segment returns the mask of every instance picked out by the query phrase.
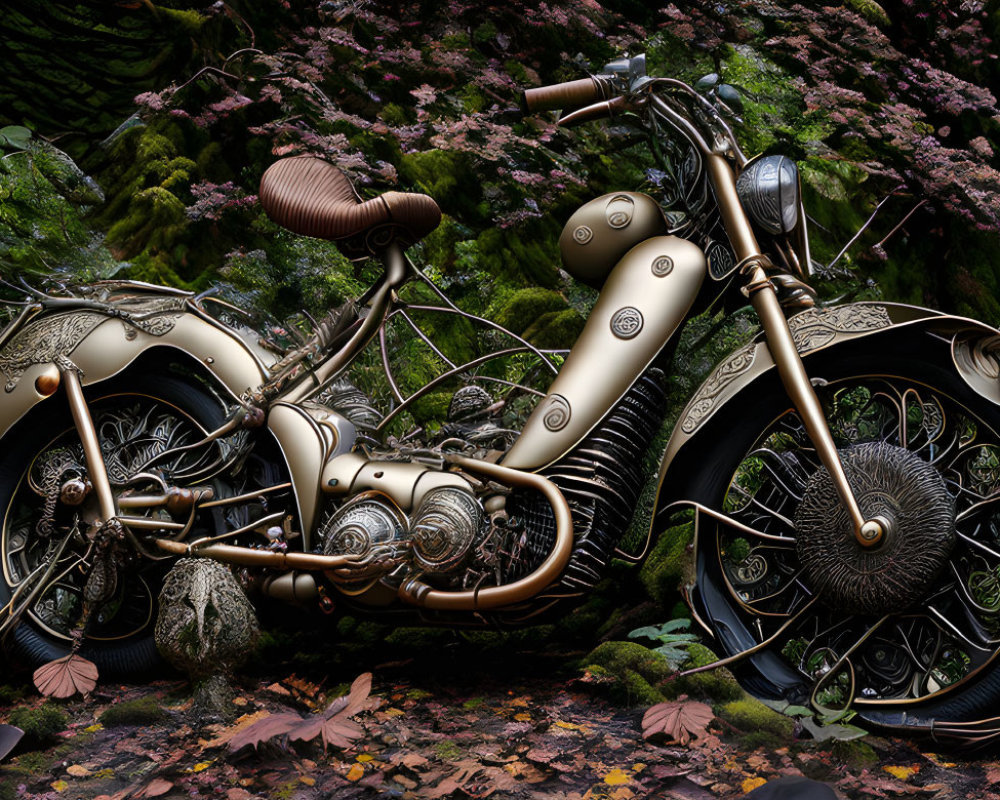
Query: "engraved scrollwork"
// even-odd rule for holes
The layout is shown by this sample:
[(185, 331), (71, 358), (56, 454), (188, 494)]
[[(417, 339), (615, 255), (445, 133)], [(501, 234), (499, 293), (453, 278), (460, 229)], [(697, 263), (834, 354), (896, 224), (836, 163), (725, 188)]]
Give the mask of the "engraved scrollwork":
[(789, 325), (797, 350), (802, 354), (824, 346), (835, 340), (839, 333), (858, 333), (890, 327), (893, 324), (885, 307), (876, 305), (870, 306), (851, 305), (826, 309), (814, 308), (803, 312), (789, 319)]
[(754, 362), (756, 343), (750, 343), (732, 354), (728, 360), (722, 363), (701, 387), (688, 406), (681, 427), (682, 431), (687, 434), (693, 433), (707, 417), (715, 406), (717, 398), (727, 386), (739, 376), (749, 370)]
[(566, 398), (557, 394), (551, 396), (548, 402), (548, 407), (545, 411), (543, 417), (543, 423), (548, 430), (555, 432), (562, 430), (569, 422), (571, 415), (571, 408), (569, 403)]
[(71, 353), (78, 343), (108, 317), (99, 312), (77, 311), (50, 315), (28, 324), (11, 338), (0, 354), (0, 370), (8, 377), (5, 391), (13, 391), (24, 372), (33, 365), (53, 362), (58, 357)]
[(656, 258), (651, 265), (652, 274), (658, 277), (663, 277), (668, 275), (672, 272), (674, 265), (674, 261), (668, 256), (664, 255)]
[(584, 245), (590, 242), (593, 237), (593, 232), (591, 228), (585, 225), (581, 225), (574, 229), (572, 236), (575, 242), (581, 245)]

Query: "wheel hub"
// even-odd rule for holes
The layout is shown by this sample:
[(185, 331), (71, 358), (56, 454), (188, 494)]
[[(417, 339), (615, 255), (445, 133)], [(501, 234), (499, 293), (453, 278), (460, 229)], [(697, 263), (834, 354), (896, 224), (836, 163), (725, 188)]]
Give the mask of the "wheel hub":
[(839, 451), (849, 481), (866, 520), (881, 517), (888, 522), (887, 531), (877, 546), (866, 547), (857, 542), (851, 520), (839, 500), (834, 483), (825, 467), (816, 471), (808, 482), (803, 500), (796, 511), (797, 553), (810, 582), (829, 606), (847, 613), (878, 615), (906, 609), (920, 600), (945, 565), (955, 542), (955, 503), (938, 471), (914, 453), (885, 443), (869, 443), (850, 447)]

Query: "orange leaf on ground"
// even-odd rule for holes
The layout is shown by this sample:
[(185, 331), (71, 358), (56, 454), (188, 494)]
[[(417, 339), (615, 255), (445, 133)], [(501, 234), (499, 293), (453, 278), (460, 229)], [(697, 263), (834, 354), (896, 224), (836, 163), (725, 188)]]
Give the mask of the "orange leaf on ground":
[(77, 693), (88, 694), (96, 686), (98, 675), (97, 667), (90, 661), (76, 654), (71, 654), (65, 657), (49, 662), (36, 670), (33, 676), (33, 683), (41, 694), (48, 697), (67, 698)]

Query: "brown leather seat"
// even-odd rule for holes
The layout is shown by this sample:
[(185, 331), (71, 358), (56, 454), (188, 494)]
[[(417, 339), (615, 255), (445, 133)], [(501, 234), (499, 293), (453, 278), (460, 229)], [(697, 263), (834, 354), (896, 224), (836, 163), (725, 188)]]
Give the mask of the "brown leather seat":
[(297, 156), (279, 160), (270, 166), (262, 177), (259, 196), (266, 213), (278, 224), (296, 233), (338, 242), (351, 255), (376, 252), (393, 241), (399, 241), (406, 245), (414, 243), (435, 229), (441, 220), (441, 212), (436, 202), (427, 195), (391, 191), (366, 201), (361, 200), (348, 178), (340, 169), (321, 159), (310, 156)]

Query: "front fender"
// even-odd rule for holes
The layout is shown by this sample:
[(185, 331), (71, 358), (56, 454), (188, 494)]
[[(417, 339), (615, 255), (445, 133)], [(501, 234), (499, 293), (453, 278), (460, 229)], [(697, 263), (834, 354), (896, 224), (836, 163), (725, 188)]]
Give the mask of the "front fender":
[[(788, 320), (796, 346), (808, 372), (815, 380), (818, 376), (810, 372), (810, 365), (822, 359), (836, 358), (836, 350), (866, 339), (865, 347), (877, 353), (880, 339), (899, 333), (903, 327), (949, 340), (956, 371), (969, 386), (996, 405), (1000, 404), (1000, 331), (981, 322), (922, 308), (894, 303), (866, 302), (803, 311)], [(777, 381), (775, 365), (761, 332), (752, 342), (734, 352), (719, 364), (685, 407), (670, 438), (661, 463), (651, 533), (655, 533), (660, 512), (677, 501), (705, 499), (688, 495), (692, 477), (702, 465), (710, 465), (713, 451), (721, 445), (719, 431), (709, 424), (716, 416), (730, 411), (738, 420), (741, 409), (753, 407), (766, 384), (770, 387)]]
[(185, 306), (182, 298), (175, 309), (137, 324), (88, 308), (43, 312), (21, 322), (16, 330), (5, 336), (0, 347), (0, 369), (5, 385), (0, 411), (0, 437), (33, 407), (48, 397), (36, 387), (37, 378), (56, 371), (56, 361), (69, 358), (82, 371), (82, 383), (87, 387), (120, 374), (140, 357), (158, 348), (170, 351), (198, 364), (216, 378), (219, 385), (236, 400), (248, 390), (257, 388), (266, 378), (266, 366), (263, 354), (255, 351), (234, 332)]

